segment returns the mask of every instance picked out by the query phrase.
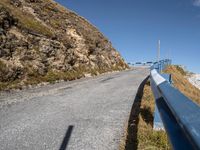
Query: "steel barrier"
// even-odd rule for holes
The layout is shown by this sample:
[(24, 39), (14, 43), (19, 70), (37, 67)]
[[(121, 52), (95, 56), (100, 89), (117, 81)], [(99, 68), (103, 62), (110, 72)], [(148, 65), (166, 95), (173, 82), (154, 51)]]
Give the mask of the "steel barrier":
[(171, 80), (171, 75), (162, 74), (163, 69), (167, 66), (171, 64), (171, 60), (167, 59), (154, 63), (151, 67), (151, 73), (150, 77), (151, 83), (151, 87), (155, 98), (156, 106), (156, 110), (155, 115), (161, 118), (162, 122), (154, 123), (155, 129), (162, 129), (162, 123), (168, 135), (168, 136), (173, 149), (176, 150), (200, 150), (200, 106), (195, 103), (180, 92), (180, 91), (173, 87)]

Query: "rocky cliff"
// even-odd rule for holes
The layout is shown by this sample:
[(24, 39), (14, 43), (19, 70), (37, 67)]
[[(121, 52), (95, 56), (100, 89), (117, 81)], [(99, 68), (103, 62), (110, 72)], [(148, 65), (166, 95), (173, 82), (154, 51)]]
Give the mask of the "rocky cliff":
[(87, 75), (97, 75), (101, 73), (116, 70), (122, 70), (127, 68), (127, 66), (118, 52), (114, 49), (109, 41), (93, 26), (86, 20), (75, 13), (63, 7), (51, 0), (1, 0), (0, 3), (0, 89), (11, 88), (32, 84), (36, 84), (42, 82), (52, 82), (56, 80), (71, 80), (83, 77)]

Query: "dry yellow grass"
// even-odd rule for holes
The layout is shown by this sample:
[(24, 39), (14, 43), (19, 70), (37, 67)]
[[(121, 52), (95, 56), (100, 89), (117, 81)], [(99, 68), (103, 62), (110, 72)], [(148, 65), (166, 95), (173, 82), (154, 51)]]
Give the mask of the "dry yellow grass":
[[(80, 67), (75, 70), (63, 72), (53, 71), (54, 70), (49, 70), (46, 75), (42, 76), (43, 75), (38, 75), (35, 70), (32, 70), (29, 68), (26, 69), (30, 69), (26, 71), (29, 73), (28, 79), (24, 80), (19, 79), (11, 81), (0, 82), (0, 90), (20, 89), (24, 86), (32, 85), (36, 85), (43, 82), (54, 83), (57, 81), (63, 80), (65, 81), (69, 81), (78, 79), (86, 77), (85, 76), (85, 74), (89, 74), (92, 76), (96, 76), (103, 73), (115, 71), (122, 71), (122, 69), (120, 69), (120, 63), (118, 66), (118, 63), (115, 67), (107, 68), (100, 68), (88, 69), (83, 66)], [(0, 76), (2, 71), (3, 74), (4, 73), (7, 71), (4, 64), (0, 61)]]
[[(133, 106), (131, 115), (129, 121), (127, 132), (126, 144), (124, 149), (127, 150), (137, 150), (135, 149), (142, 150), (166, 150), (170, 149), (167, 137), (167, 134), (163, 131), (154, 131), (153, 128), (154, 111), (155, 107), (154, 97), (153, 96), (150, 85), (150, 84), (149, 80), (139, 92), (139, 97), (137, 93), (137, 95)], [(119, 149), (122, 150), (122, 148)]]
[(151, 89), (150, 84), (148, 81), (144, 88), (144, 94), (142, 98), (141, 103), (139, 118), (138, 130), (137, 137), (138, 141), (137, 148), (139, 150), (166, 150), (170, 149), (167, 137), (167, 134), (163, 131), (154, 131), (153, 128), (153, 124), (155, 105), (154, 98)]
[(138, 132), (138, 137), (137, 135), (138, 141), (138, 145), (137, 149), (140, 150), (166, 150), (170, 149), (167, 137), (167, 134), (163, 131), (154, 131), (153, 128), (153, 123), (155, 106), (154, 99), (149, 82), (145, 85), (144, 90), (144, 94), (142, 98), (141, 104), (139, 117)]
[[(168, 141), (167, 134), (163, 131), (154, 131), (153, 128), (154, 111), (155, 103), (153, 93), (152, 93), (149, 81), (145, 84), (145, 85), (143, 89), (141, 89), (143, 93), (142, 94), (141, 96), (137, 97), (134, 103), (127, 130), (127, 135), (125, 148), (119, 150), (137, 150), (135, 149), (142, 150), (167, 150), (171, 149)], [(165, 69), (164, 73), (167, 73), (172, 74), (173, 82), (174, 86), (178, 89), (185, 95), (197, 103), (200, 104), (200, 90), (193, 86), (187, 79), (187, 72), (184, 71), (181, 67), (177, 66), (169, 66)]]
[(169, 68), (168, 66), (164, 72), (167, 73), (172, 74), (173, 83), (176, 88), (178, 89), (185, 95), (191, 99), (195, 102), (199, 104), (200, 104), (200, 90), (191, 84), (188, 80), (186, 74), (187, 74), (181, 67), (177, 66), (169, 66)]

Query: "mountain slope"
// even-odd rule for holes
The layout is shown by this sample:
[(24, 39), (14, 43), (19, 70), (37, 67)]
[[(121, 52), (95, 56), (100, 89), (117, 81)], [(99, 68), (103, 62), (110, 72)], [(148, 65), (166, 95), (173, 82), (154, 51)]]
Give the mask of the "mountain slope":
[(173, 66), (168, 66), (165, 71), (165, 73), (173, 74), (172, 75), (173, 83), (175, 87), (179, 90), (185, 95), (192, 100), (198, 104), (200, 104), (200, 90), (190, 83), (187, 76), (187, 72), (182, 69), (182, 68), (178, 66), (175, 66), (171, 65)]
[(1, 0), (0, 3), (0, 89), (11, 88), (30, 84), (34, 84), (42, 82), (50, 82), (63, 79), (66, 80), (71, 80), (83, 77), (89, 74), (94, 75), (105, 72), (116, 70), (122, 70), (128, 68), (128, 67), (118, 52), (114, 49), (109, 41), (93, 26), (87, 21), (73, 12), (63, 7), (51, 0)]

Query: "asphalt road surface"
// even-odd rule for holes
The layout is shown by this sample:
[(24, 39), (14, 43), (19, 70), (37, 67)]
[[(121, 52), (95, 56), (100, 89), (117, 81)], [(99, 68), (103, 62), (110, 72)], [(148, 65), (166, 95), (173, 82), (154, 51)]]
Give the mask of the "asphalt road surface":
[(66, 149), (73, 150), (115, 150), (119, 149), (120, 140), (124, 134), (125, 126), (128, 120), (132, 105), (138, 88), (141, 83), (149, 74), (149, 70), (144, 68), (138, 68), (133, 70), (102, 75), (96, 77), (67, 82), (58, 83), (53, 85), (47, 85), (42, 87), (15, 92), (5, 93), (1, 93), (0, 98), (0, 149), (5, 150), (62, 150)]

